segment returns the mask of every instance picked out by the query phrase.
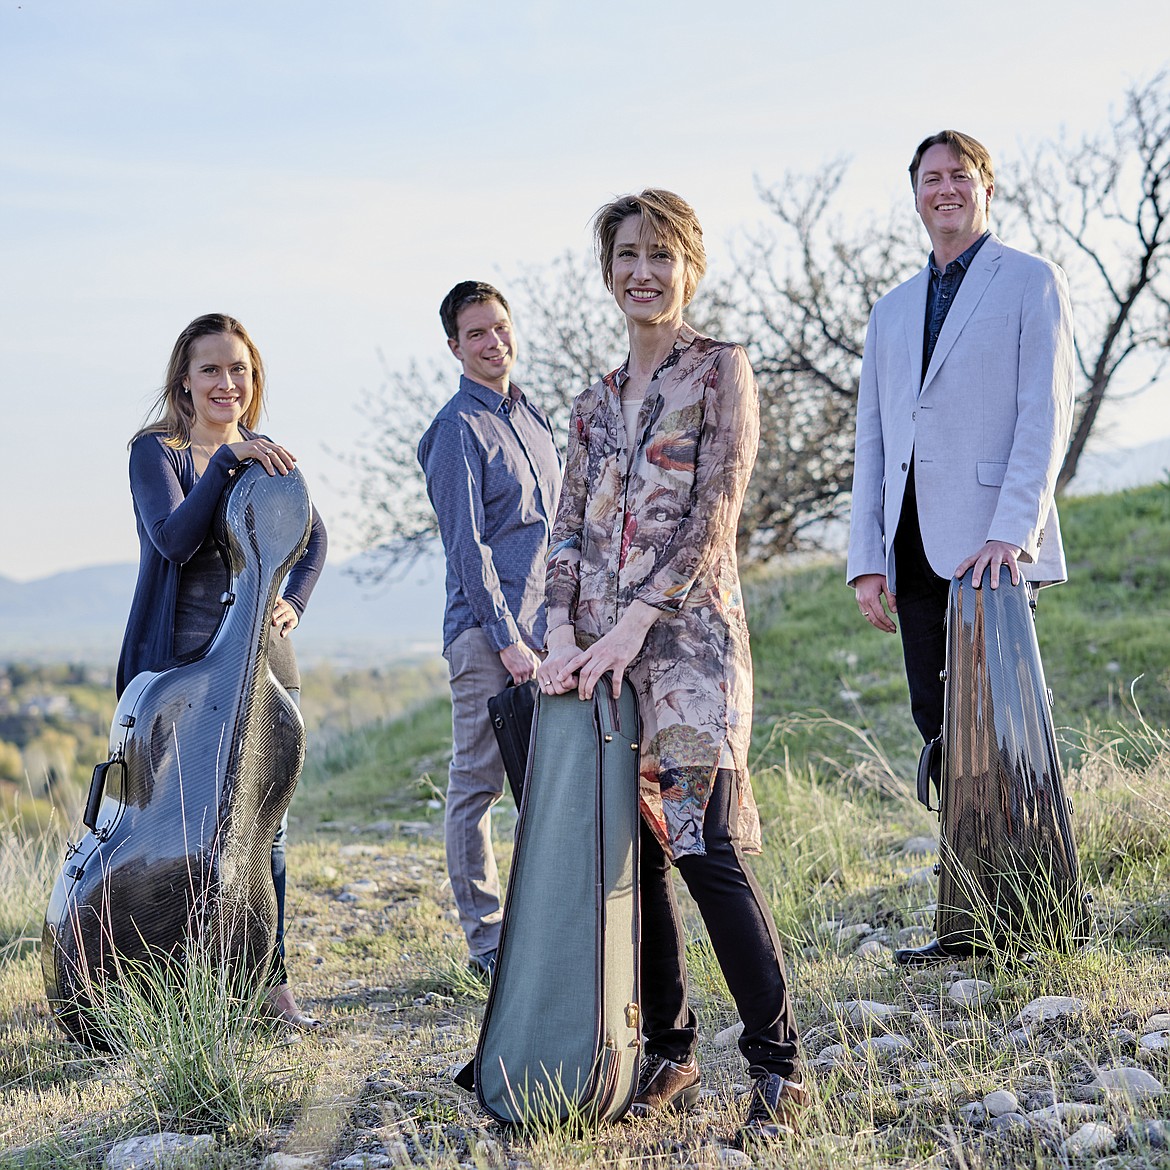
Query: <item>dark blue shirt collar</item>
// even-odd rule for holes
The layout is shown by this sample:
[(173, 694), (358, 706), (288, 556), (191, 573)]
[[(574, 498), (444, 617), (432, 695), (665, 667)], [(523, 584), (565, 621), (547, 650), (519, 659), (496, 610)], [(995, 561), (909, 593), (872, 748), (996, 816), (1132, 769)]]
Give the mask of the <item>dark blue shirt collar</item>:
[[(966, 271), (974, 257), (992, 233), (988, 230), (982, 235), (959, 256), (950, 263), (959, 265)], [(929, 255), (928, 263), (932, 276), (938, 277), (942, 275), (942, 270), (938, 269), (933, 251)]]

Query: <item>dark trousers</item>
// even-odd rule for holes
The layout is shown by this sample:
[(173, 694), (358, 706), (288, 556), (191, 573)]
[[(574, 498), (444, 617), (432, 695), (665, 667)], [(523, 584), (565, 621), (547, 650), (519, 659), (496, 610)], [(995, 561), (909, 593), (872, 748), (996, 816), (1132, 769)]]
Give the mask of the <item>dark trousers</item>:
[[(798, 1035), (787, 987), (781, 946), (764, 895), (732, 837), (736, 807), (734, 772), (719, 768), (704, 820), (705, 855), (681, 857), (676, 865), (699, 909), (723, 974), (745, 1028), (738, 1044), (752, 1075), (774, 1072), (789, 1078), (799, 1071)], [(643, 1024), (647, 1051), (684, 1064), (696, 1049), (697, 1019), (688, 1006), (684, 932), (672, 883), (671, 863), (644, 821), (641, 827), (640, 875), (641, 887), (641, 985)]]
[[(268, 977), (271, 984), (277, 986), (287, 983), (288, 977), (285, 961), (285, 908), (287, 883), (286, 866), (286, 851), (288, 816), (287, 810), (275, 834), (271, 852), (271, 868), (276, 900), (276, 932), (274, 953)], [(299, 688), (288, 688), (288, 695), (299, 708)]]
[(946, 666), (946, 625), (950, 580), (938, 576), (928, 562), (923, 546), (917, 508), (913, 471), (911, 466), (894, 541), (894, 556), (897, 611), (913, 718), (925, 742), (941, 734), (944, 716), (944, 683), (940, 677)]

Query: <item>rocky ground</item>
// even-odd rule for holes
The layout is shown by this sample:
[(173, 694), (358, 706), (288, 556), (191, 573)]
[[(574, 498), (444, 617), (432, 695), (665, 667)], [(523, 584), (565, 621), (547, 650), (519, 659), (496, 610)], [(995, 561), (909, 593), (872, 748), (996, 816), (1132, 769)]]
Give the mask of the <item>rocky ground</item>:
[[(464, 970), (461, 943), (449, 903), (441, 846), (432, 826), (422, 823), (374, 826), (375, 832), (333, 848), (319, 845), (302, 858), (289, 955), (306, 1007), (326, 1021), (319, 1035), (286, 1038), (318, 1076), (307, 1106), (249, 1160), (265, 1170), (351, 1169), (401, 1166), (508, 1168), (604, 1164), (698, 1167), (759, 1165), (862, 1166), (875, 1164), (952, 1167), (1080, 1164), (1136, 1170), (1170, 1164), (1170, 988), (1159, 988), (1167, 1010), (1130, 1010), (1099, 987), (1088, 995), (1020, 995), (1029, 983), (1028, 958), (1010, 972), (973, 962), (908, 975), (893, 970), (890, 950), (921, 927), (890, 933), (861, 922), (825, 919), (791, 962), (810, 1080), (816, 1099), (805, 1135), (776, 1149), (741, 1152), (733, 1140), (748, 1080), (734, 1044), (740, 1030), (728, 1005), (699, 989), (705, 1092), (688, 1117), (622, 1123), (587, 1136), (513, 1134), (489, 1121), (451, 1079), (473, 1052), (485, 992)], [(209, 1134), (137, 1139), (107, 1151), (108, 1170), (161, 1164), (151, 1151), (171, 1143), (169, 1156), (193, 1165), (217, 1143)], [(877, 998), (821, 997), (819, 990), (851, 987), (882, 987)], [(907, 841), (907, 862), (926, 872), (921, 854), (932, 842)]]

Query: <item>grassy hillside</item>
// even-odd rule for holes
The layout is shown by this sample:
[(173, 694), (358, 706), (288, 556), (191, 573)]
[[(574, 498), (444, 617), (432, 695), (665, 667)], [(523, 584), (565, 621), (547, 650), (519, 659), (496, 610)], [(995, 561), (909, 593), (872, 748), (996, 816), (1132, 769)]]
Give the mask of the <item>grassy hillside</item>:
[[(1148, 723), (1161, 728), (1170, 723), (1170, 486), (1162, 484), (1108, 496), (1074, 499), (1061, 506), (1070, 582), (1040, 592), (1037, 629), (1048, 683), (1055, 697), (1055, 718), (1074, 759), (1081, 732), (1138, 723), (1131, 691)], [(791, 727), (791, 718), (818, 711), (870, 732), (886, 748), (899, 771), (907, 774), (920, 742), (910, 719), (899, 637), (877, 633), (860, 619), (839, 561), (812, 566), (772, 569), (749, 578), (747, 590), (756, 672), (756, 743), (763, 745), (778, 722), (797, 757), (820, 752), (841, 753), (857, 742), (854, 735), (829, 725)]]
[[(905, 791), (917, 744), (908, 716), (898, 641), (863, 626), (836, 563), (760, 573), (748, 583), (758, 679), (754, 779), (765, 827), (765, 853), (754, 864), (783, 938), (814, 1100), (805, 1137), (756, 1156), (750, 1164), (860, 1170), (874, 1166), (960, 1170), (1067, 1166), (1088, 1149), (1118, 1170), (1168, 1166), (1165, 1097), (1120, 1094), (1102, 1087), (1102, 1070), (1134, 1069), (1170, 1087), (1170, 1051), (1159, 1041), (1170, 1006), (1170, 764), (1167, 595), (1170, 571), (1170, 490), (1162, 487), (1069, 503), (1063, 512), (1074, 582), (1042, 597), (1040, 636), (1060, 722), (1069, 728), (1069, 774), (1083, 873), (1096, 901), (1093, 938), (1074, 954), (997, 952), (944, 969), (909, 974), (892, 967), (890, 947), (929, 935), (935, 894), (929, 843), (938, 823)], [(95, 1170), (117, 1138), (167, 1129), (211, 1136), (211, 1145), (180, 1164), (239, 1170), (304, 1170), (341, 1164), (491, 1170), (748, 1165), (726, 1146), (737, 1125), (746, 1076), (735, 1046), (720, 1035), (736, 1021), (734, 1009), (689, 901), (688, 958), (706, 1093), (694, 1114), (611, 1126), (590, 1134), (514, 1134), (485, 1124), (473, 1101), (451, 1086), (450, 1072), (472, 1055), (485, 993), (464, 971), (465, 949), (446, 884), (441, 833), (443, 787), (450, 750), (448, 702), (425, 697), (434, 677), (398, 678), (381, 711), (416, 702), (405, 715), (349, 731), (336, 684), (305, 691), (307, 704), (332, 702), (294, 800), (290, 855), (289, 965), (304, 1005), (327, 1020), (325, 1031), (298, 1044), (255, 1021), (255, 1005), (218, 979), (203, 980), (205, 1003), (179, 1015), (148, 998), (110, 1005), (118, 1033), (113, 1055), (88, 1054), (64, 1044), (45, 1014), (37, 945), (42, 907), (61, 860), (61, 840), (0, 825), (0, 1168)], [(1019, 1015), (1037, 996), (1074, 996), (1068, 1015), (1026, 1028)], [(1017, 1119), (998, 1125), (983, 1102), (994, 1090), (1014, 1094)], [(506, 799), (496, 820), (498, 854), (507, 873), (513, 812)], [(1139, 725), (1126, 696), (1136, 675), (1148, 726)]]

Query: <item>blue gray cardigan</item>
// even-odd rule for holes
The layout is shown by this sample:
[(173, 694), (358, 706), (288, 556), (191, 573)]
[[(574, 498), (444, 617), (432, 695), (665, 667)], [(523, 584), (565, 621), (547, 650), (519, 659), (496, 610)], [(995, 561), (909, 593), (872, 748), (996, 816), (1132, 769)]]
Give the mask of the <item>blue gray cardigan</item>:
[[(161, 670), (173, 662), (174, 616), (182, 566), (196, 553), (208, 536), (223, 492), (241, 461), (224, 445), (214, 453), (204, 473), (196, 480), (191, 452), (168, 447), (157, 432), (139, 436), (131, 445), (129, 464), (131, 490), (140, 545), (139, 572), (118, 664), (116, 690), (119, 698), (130, 680), (144, 670)], [(308, 548), (290, 572), (283, 595), (301, 617), (325, 561), (328, 535), (314, 507)], [(247, 438), (256, 437), (250, 432), (243, 432)]]

